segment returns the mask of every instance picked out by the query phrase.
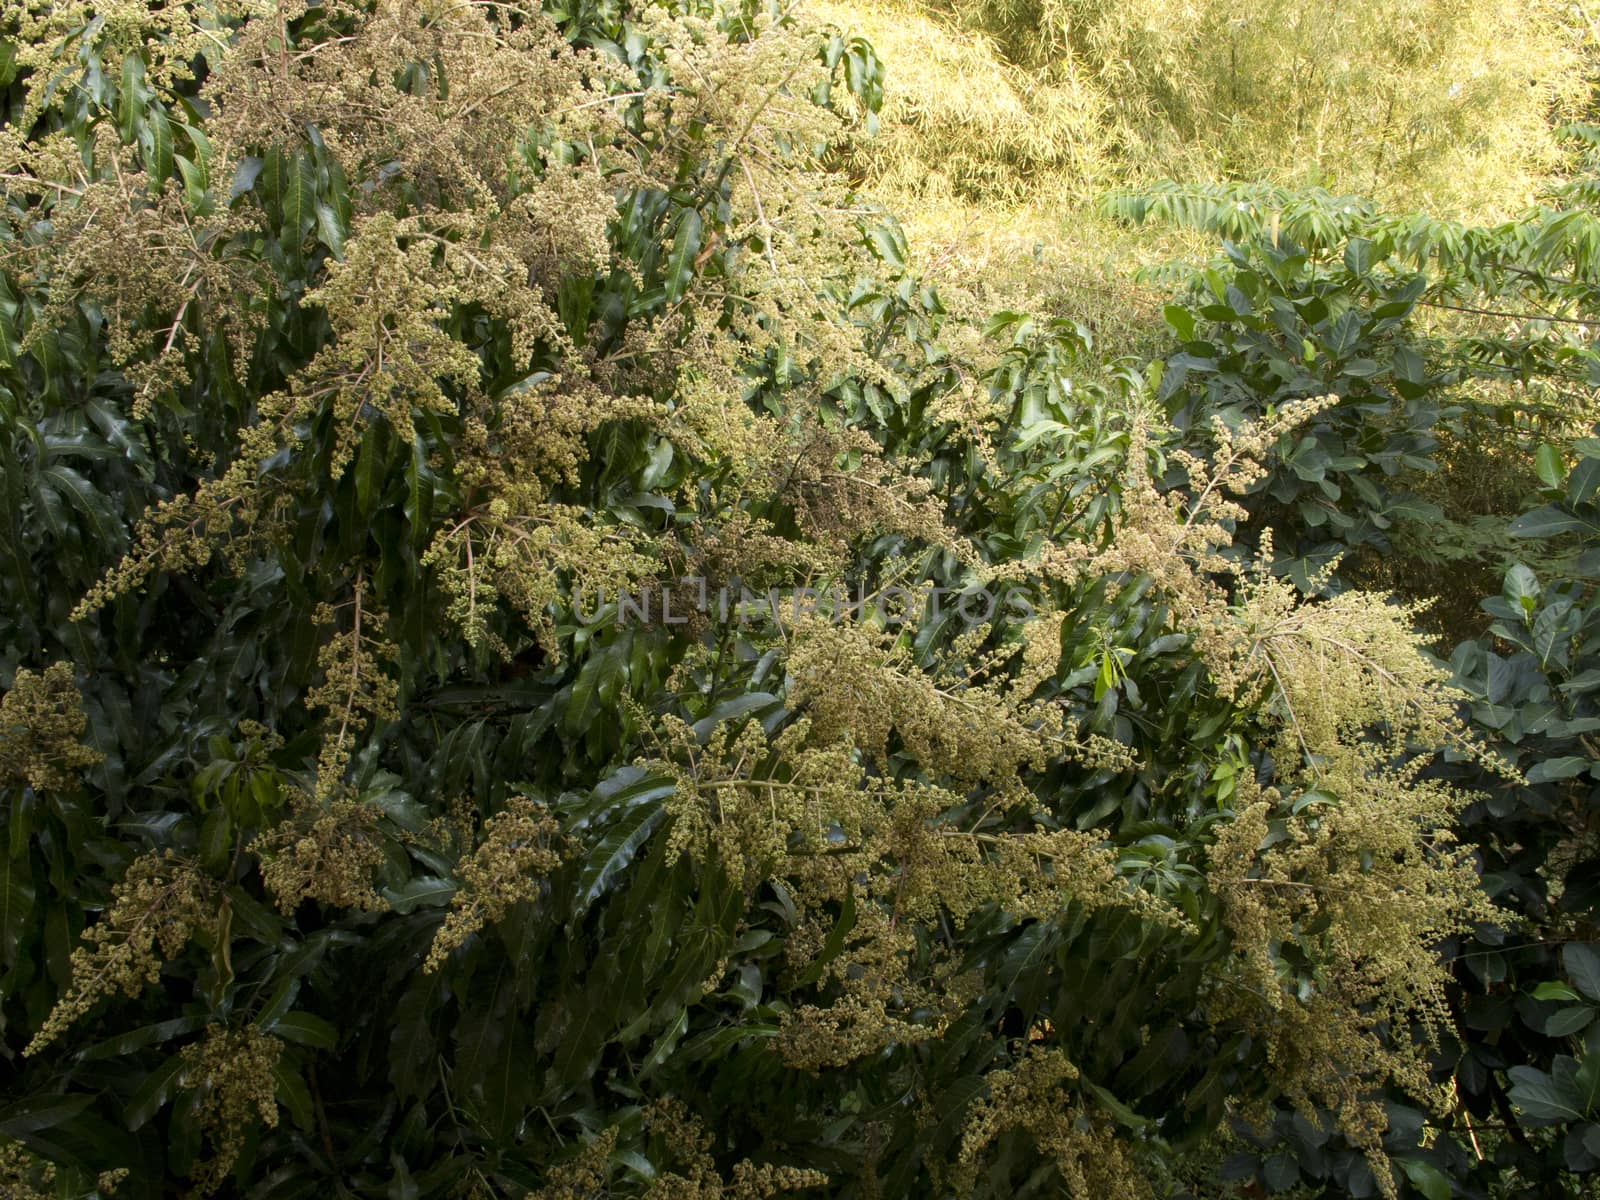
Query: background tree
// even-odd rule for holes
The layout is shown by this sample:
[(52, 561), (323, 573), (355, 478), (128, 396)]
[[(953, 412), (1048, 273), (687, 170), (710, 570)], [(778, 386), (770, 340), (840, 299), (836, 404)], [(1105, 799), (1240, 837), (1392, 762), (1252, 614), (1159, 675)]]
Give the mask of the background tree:
[[(11, 1078), (0, 1117), (6, 1187), (60, 1192), (420, 1195), (1145, 1195), (1201, 1185), (1237, 1133), (1293, 1109), (1350, 1178), (1391, 1194), (1433, 1171), (1384, 1100), (1450, 1112), (1433, 1057), (1458, 1031), (1441, 943), (1498, 919), (1453, 828), (1473, 800), (1436, 766), (1441, 750), (1473, 782), (1514, 778), (1465, 723), (1442, 668), (1419, 655), (1414, 611), (1358, 589), (1297, 591), (1251, 509), (1287, 444), (1348, 427), (1353, 387), (1261, 395), (1206, 423), (1170, 424), (1172, 369), (1102, 360), (1086, 324), (1007, 310), (973, 321), (978, 296), (916, 271), (899, 225), (833, 169), (884, 97), (879, 59), (862, 40), (763, 8), (376, 3), (59, 6), (8, 9), (1, 407), (7, 514), (0, 657), (5, 672), (0, 1017)], [(685, 577), (732, 589), (813, 589), (808, 613), (624, 615), (618, 593), (654, 594)], [(1412, 333), (1393, 298), (1362, 334), (1397, 355)], [(1011, 601), (969, 621), (948, 594), (984, 591)]]

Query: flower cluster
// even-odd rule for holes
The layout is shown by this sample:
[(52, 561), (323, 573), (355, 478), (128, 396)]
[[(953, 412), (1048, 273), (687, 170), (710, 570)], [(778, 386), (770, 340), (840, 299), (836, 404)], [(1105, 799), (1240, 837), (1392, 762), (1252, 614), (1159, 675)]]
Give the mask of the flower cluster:
[(302, 791), (292, 796), (287, 817), (252, 841), (251, 848), (259, 860), (262, 879), (282, 912), (292, 914), (305, 900), (314, 900), (330, 907), (377, 911), (388, 905), (375, 888), (375, 874), (385, 861), (385, 843), (375, 807), (343, 794), (322, 799)]
[(259, 1124), (273, 1129), (278, 1123), (275, 1070), (283, 1051), (283, 1042), (251, 1025), (235, 1030), (215, 1024), (207, 1027), (205, 1039), (182, 1048), (181, 1086), (199, 1093), (198, 1121), (210, 1136), (213, 1157), (196, 1164), (191, 1174), (201, 1195), (210, 1194), (222, 1186), (232, 1169), (248, 1132)]
[(326, 712), (322, 749), (318, 765), (316, 795), (319, 800), (331, 799), (340, 789), (355, 739), (371, 722), (394, 717), (399, 685), (384, 668), (395, 657), (396, 646), (382, 637), (386, 619), (365, 603), (364, 581), (358, 577), (350, 600), (342, 606), (322, 605), (316, 615), (318, 625), (336, 630), (318, 652), (318, 664), (323, 670), (323, 682), (307, 691), (306, 706)]
[(776, 1194), (829, 1186), (830, 1181), (825, 1171), (743, 1161), (734, 1164), (729, 1179), (722, 1175), (711, 1152), (713, 1138), (678, 1100), (659, 1100), (648, 1107), (643, 1115), (646, 1133), (665, 1148), (664, 1159), (677, 1169), (663, 1171), (644, 1194), (650, 1200), (768, 1200)]
[(457, 867), (463, 885), (452, 896), (451, 909), (435, 936), (424, 965), (424, 971), (435, 971), (443, 965), (451, 953), (484, 926), (501, 920), (514, 905), (538, 898), (544, 879), (561, 864), (559, 824), (542, 806), (525, 797), (512, 797), (504, 810), (486, 820), (478, 847)]
[(150, 853), (135, 860), (113, 890), (111, 901), (100, 920), (85, 931), (82, 943), (70, 955), (71, 983), (24, 1051), (34, 1055), (52, 1043), (100, 999), (119, 991), (132, 998), (158, 979), (163, 961), (175, 958), (198, 932), (211, 929), (216, 921), (215, 882), (200, 871), (198, 864), (170, 852)]
[(1002, 1135), (1015, 1130), (1027, 1134), (1042, 1153), (1052, 1159), (1060, 1175), (1064, 1195), (1079, 1200), (1148, 1200), (1154, 1193), (1105, 1116), (1089, 1109), (1071, 1093), (1080, 1073), (1059, 1049), (1031, 1048), (1012, 1066), (987, 1074), (988, 1096), (974, 1103), (968, 1113), (955, 1166), (950, 1170), (950, 1183), (955, 1194), (970, 1194), (984, 1160), (983, 1152)]
[(41, 673), (19, 668), (9, 691), (0, 700), (0, 788), (24, 784), (39, 792), (58, 791), (72, 787), (79, 772), (102, 761), (102, 755), (81, 741), (87, 724), (70, 664), (54, 662)]

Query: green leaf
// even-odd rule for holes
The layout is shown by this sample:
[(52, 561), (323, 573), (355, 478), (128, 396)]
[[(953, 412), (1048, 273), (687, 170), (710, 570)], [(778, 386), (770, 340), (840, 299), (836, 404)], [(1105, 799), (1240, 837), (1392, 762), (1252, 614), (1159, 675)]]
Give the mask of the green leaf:
[(672, 794), (676, 787), (676, 782), (669, 777), (647, 771), (638, 766), (630, 764), (617, 770), (595, 786), (589, 798), (571, 812), (565, 826), (569, 835), (588, 827), (615, 810), (653, 804)]
[(1164, 320), (1176, 333), (1182, 342), (1194, 341), (1196, 324), (1194, 315), (1185, 307), (1175, 304), (1168, 304), (1163, 309)]
[(824, 940), (823, 947), (816, 957), (799, 976), (798, 983), (800, 987), (810, 987), (819, 982), (829, 963), (836, 959), (843, 951), (846, 939), (856, 923), (855, 890), (852, 886), (846, 893), (839, 917)]
[(289, 165), (284, 183), (282, 239), (293, 248), (298, 248), (316, 220), (315, 171), (304, 156), (296, 156)]
[(81, 1054), (80, 1058), (85, 1062), (121, 1057), (148, 1046), (161, 1044), (203, 1028), (209, 1022), (204, 1015), (191, 1015), (150, 1024), (95, 1044)]
[(639, 1066), (639, 1075), (640, 1079), (647, 1079), (655, 1073), (677, 1048), (688, 1028), (689, 1020), (689, 1009), (681, 1008), (666, 1030), (658, 1037), (655, 1044)]
[(1399, 1164), (1410, 1182), (1428, 1200), (1450, 1200), (1452, 1193), (1452, 1186), (1449, 1177), (1436, 1167), (1425, 1161), (1410, 1159), (1402, 1159)]
[(184, 1065), (182, 1058), (176, 1054), (167, 1058), (161, 1066), (146, 1076), (125, 1105), (123, 1112), (125, 1124), (130, 1131), (137, 1131), (169, 1103), (179, 1086), (179, 1077)]
[(677, 220), (671, 252), (667, 260), (665, 284), (667, 301), (674, 304), (684, 295), (693, 278), (695, 260), (700, 251), (703, 231), (703, 219), (697, 209), (690, 207), (682, 210)]
[(228, 198), (230, 204), (244, 194), (252, 189), (262, 172), (265, 160), (257, 157), (247, 156), (240, 160), (236, 167)]
[(1344, 254), (1344, 262), (1347, 269), (1353, 276), (1362, 277), (1369, 273), (1375, 260), (1374, 245), (1368, 238), (1354, 237), (1347, 243)]
[(344, 255), (345, 239), (345, 229), (333, 206), (323, 201), (318, 201), (315, 205), (315, 221), (318, 239), (331, 251), (335, 258), (342, 259)]
[(1558, 449), (1550, 443), (1541, 443), (1536, 453), (1535, 463), (1538, 476), (1545, 486), (1553, 488), (1560, 486), (1565, 475), (1565, 467)]
[(593, 310), (596, 290), (595, 281), (591, 274), (570, 275), (561, 281), (557, 294), (557, 310), (569, 335), (579, 347), (585, 344)]
[(674, 448), (672, 442), (665, 438), (659, 438), (650, 452), (646, 469), (641, 479), (641, 487), (647, 491), (656, 487), (666, 475), (674, 457)]
[(996, 312), (988, 317), (982, 329), (982, 335), (986, 338), (991, 338), (1003, 332), (1027, 321), (1026, 315), (1008, 310)]
[(1542, 590), (1533, 571), (1525, 565), (1518, 563), (1509, 568), (1505, 576), (1502, 592), (1509, 601), (1526, 613), (1532, 613), (1537, 606)]
[(143, 118), (151, 93), (145, 81), (145, 64), (140, 53), (129, 53), (124, 55), (118, 101), (118, 121), (121, 140), (124, 144), (132, 143), (139, 135)]
[(897, 271), (904, 271), (906, 264), (905, 258), (906, 244), (903, 234), (897, 229), (884, 225), (876, 225), (869, 228), (866, 232), (867, 241), (876, 257)]
[(1584, 757), (1572, 756), (1565, 756), (1557, 758), (1542, 760), (1529, 769), (1525, 776), (1529, 784), (1538, 784), (1572, 778), (1584, 772), (1594, 765), (1593, 760)]
[(409, 880), (399, 888), (385, 888), (384, 896), (391, 910), (402, 915), (407, 914), (418, 908), (441, 908), (447, 906), (458, 889), (458, 884), (453, 880), (437, 876), (419, 876)]
[(1600, 1004), (1600, 950), (1595, 945), (1575, 942), (1563, 946), (1562, 955), (1563, 965), (1569, 978), (1588, 999)]
[(55, 493), (67, 500), (85, 521), (94, 540), (101, 545), (112, 546), (120, 544), (122, 533), (120, 523), (110, 509), (108, 499), (82, 474), (73, 468), (57, 464), (46, 467), (39, 472), (40, 479), (53, 485)]
[(289, 1112), (297, 1128), (308, 1131), (314, 1127), (314, 1114), (312, 1097), (299, 1071), (283, 1057), (274, 1065), (275, 1097)]
[(1269, 1189), (1273, 1192), (1283, 1192), (1294, 1186), (1299, 1180), (1300, 1174), (1298, 1165), (1291, 1154), (1280, 1151), (1267, 1157), (1263, 1164), (1263, 1175)]
[(204, 169), (183, 155), (174, 155), (174, 161), (183, 182), (185, 198), (191, 209), (200, 210), (206, 205), (207, 176)]
[(1532, 992), (1534, 999), (1544, 1001), (1577, 1001), (1581, 999), (1579, 993), (1565, 983), (1559, 981), (1550, 980), (1541, 983), (1534, 988)]
[(1592, 1118), (1600, 1107), (1600, 1026), (1592, 1026), (1585, 1042), (1585, 1056), (1572, 1075), (1572, 1081), (1583, 1114)]
[(94, 1096), (87, 1094), (51, 1094), (45, 1093), (19, 1100), (0, 1109), (0, 1135), (14, 1139), (47, 1130), (63, 1124), (84, 1111), (93, 1102)]
[(1515, 518), (1508, 526), (1508, 533), (1513, 537), (1536, 538), (1550, 537), (1570, 532), (1587, 530), (1594, 527), (1591, 523), (1554, 505), (1546, 505)]
[(19, 858), (7, 853), (0, 861), (0, 961), (9, 966), (16, 962), (19, 944), (32, 919), (35, 894), (30, 878), (30, 867), (26, 856)]
[(213, 874), (221, 874), (227, 866), (232, 853), (233, 835), (232, 821), (226, 805), (218, 803), (214, 806), (202, 825), (199, 840), (199, 847), (202, 865)]
[(152, 103), (148, 110), (139, 137), (145, 167), (153, 186), (157, 186), (174, 172), (174, 148), (171, 124), (164, 107), (158, 103)]
[(1565, 1037), (1584, 1029), (1592, 1022), (1596, 1014), (1594, 1009), (1583, 1005), (1579, 1005), (1560, 1010), (1545, 1020), (1544, 1033), (1551, 1037)]
[(1514, 1066), (1507, 1071), (1512, 1083), (1508, 1093), (1512, 1104), (1532, 1120), (1545, 1122), (1574, 1120), (1582, 1117), (1584, 1109), (1583, 1100), (1574, 1087), (1564, 1087), (1550, 1075), (1529, 1066)]
[(962, 1127), (967, 1113), (973, 1103), (988, 1090), (988, 1083), (984, 1075), (974, 1074), (957, 1079), (940, 1092), (933, 1111), (937, 1121), (927, 1140), (930, 1148), (942, 1148), (952, 1143)]
[(1150, 1122), (1106, 1088), (1080, 1076), (1079, 1083), (1124, 1127), (1133, 1131), (1139, 1131), (1148, 1126)]
[(291, 1008), (303, 985), (302, 972), (293, 972), (280, 979), (270, 993), (255, 1018), (257, 1026), (268, 1028), (281, 1016)]
[(664, 816), (664, 809), (658, 804), (641, 804), (628, 809), (618, 821), (609, 826), (597, 845), (588, 854), (578, 882), (574, 913), (581, 915), (612, 886), (653, 832)]
[(336, 1048), (338, 1041), (337, 1029), (324, 1019), (306, 1011), (290, 1011), (262, 1026), (263, 1032), (267, 1032), (288, 1041), (330, 1051)]
[(408, 491), (404, 514), (410, 528), (413, 548), (422, 548), (431, 536), (431, 529), (436, 477), (428, 461), (428, 452), (420, 434), (413, 439), (411, 450), (411, 460), (407, 473)]
[(779, 1025), (742, 1023), (734, 1026), (727, 1026), (707, 1031), (688, 1040), (673, 1058), (674, 1063), (691, 1063), (709, 1059), (718, 1060), (725, 1059), (742, 1044), (754, 1040), (771, 1040), (781, 1035), (783, 1029)]
[(754, 691), (720, 702), (713, 710), (694, 724), (692, 728), (698, 740), (705, 742), (719, 725), (731, 721), (737, 723), (739, 718), (754, 714), (767, 714), (780, 709), (782, 703), (779, 697), (769, 692)]
[(419, 1097), (430, 1087), (436, 1070), (435, 1059), (436, 1044), (430, 1021), (437, 988), (430, 985), (426, 976), (415, 976), (398, 1000), (387, 1036), (389, 1049), (387, 1075), (390, 1084), (401, 1097)]
[(1586, 455), (1575, 464), (1568, 478), (1567, 485), (1567, 502), (1571, 507), (1588, 506), (1600, 489), (1600, 457)]
[(369, 519), (372, 513), (374, 500), (381, 490), (381, 474), (385, 464), (385, 456), (383, 452), (384, 434), (381, 427), (369, 427), (358, 447), (355, 466), (355, 489), (357, 514), (363, 519)]

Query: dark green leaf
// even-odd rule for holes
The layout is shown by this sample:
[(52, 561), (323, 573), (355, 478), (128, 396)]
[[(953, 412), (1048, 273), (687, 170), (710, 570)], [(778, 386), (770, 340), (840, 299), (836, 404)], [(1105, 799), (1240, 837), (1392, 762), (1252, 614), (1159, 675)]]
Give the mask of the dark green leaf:
[(667, 300), (674, 303), (683, 297), (693, 278), (696, 258), (700, 252), (703, 229), (703, 220), (698, 210), (686, 207), (680, 214), (675, 229), (671, 252), (667, 260), (665, 283)]
[(609, 890), (662, 820), (665, 812), (659, 804), (647, 803), (632, 806), (616, 821), (608, 827), (598, 843), (588, 853), (578, 882), (575, 913), (582, 914), (602, 895)]
[(1572, 942), (1562, 948), (1562, 959), (1567, 975), (1584, 995), (1593, 1002), (1600, 1003), (1600, 951), (1592, 944)]
[(337, 1046), (339, 1032), (327, 1021), (311, 1013), (302, 1011), (291, 1011), (278, 1016), (269, 1023), (262, 1026), (263, 1030), (287, 1041), (331, 1051)]

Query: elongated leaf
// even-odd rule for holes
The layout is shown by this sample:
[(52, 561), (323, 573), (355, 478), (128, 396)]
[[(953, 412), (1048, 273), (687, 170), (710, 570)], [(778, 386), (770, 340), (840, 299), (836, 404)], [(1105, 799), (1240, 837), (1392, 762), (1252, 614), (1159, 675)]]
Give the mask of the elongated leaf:
[(1534, 538), (1550, 537), (1565, 533), (1588, 530), (1593, 527), (1591, 523), (1576, 515), (1553, 505), (1546, 505), (1522, 515), (1513, 520), (1508, 527), (1508, 531), (1513, 537)]
[(201, 1029), (208, 1021), (203, 1015), (193, 1015), (158, 1022), (119, 1035), (94, 1045), (82, 1053), (81, 1057), (85, 1062), (119, 1057), (151, 1045), (158, 1045)]
[(930, 1133), (927, 1144), (935, 1150), (951, 1145), (961, 1128), (971, 1104), (988, 1091), (988, 1081), (981, 1075), (969, 1075), (958, 1079), (941, 1090), (935, 1109), (936, 1123)]
[(430, 875), (415, 877), (397, 889), (386, 889), (384, 895), (392, 911), (402, 914), (410, 913), (418, 908), (439, 908), (448, 905), (459, 886), (453, 879)]
[(821, 978), (828, 964), (837, 958), (843, 951), (846, 939), (856, 924), (855, 892), (853, 887), (847, 894), (838, 919), (825, 939), (821, 951), (800, 975), (798, 982), (803, 987), (814, 986)]
[(268, 1025), (262, 1025), (263, 1030), (285, 1040), (325, 1050), (333, 1050), (338, 1043), (338, 1032), (332, 1024), (312, 1013), (301, 1011), (291, 1011), (278, 1016)]
[(319, 240), (331, 251), (336, 258), (344, 258), (345, 234), (344, 223), (333, 206), (320, 201), (315, 204), (316, 226)]
[(254, 187), (263, 170), (265, 160), (258, 157), (248, 156), (241, 159), (236, 167), (230, 189), (228, 199), (230, 204)]
[(35, 893), (30, 878), (29, 864), (26, 857), (19, 858), (8, 854), (0, 858), (0, 961), (9, 966), (15, 963), (20, 941), (32, 918)]
[(146, 170), (153, 185), (165, 180), (172, 175), (174, 167), (174, 147), (171, 123), (163, 106), (156, 102), (148, 108), (140, 133), (140, 141)]
[(204, 168), (182, 155), (174, 155), (174, 162), (182, 180), (185, 198), (191, 209), (200, 210), (206, 203), (207, 178)]
[(87, 478), (73, 468), (58, 464), (44, 468), (40, 473), (40, 478), (54, 485), (57, 493), (65, 498), (84, 519), (94, 538), (100, 545), (111, 547), (119, 545), (122, 530), (106, 496), (97, 490)]
[(1594, 1008), (1583, 1005), (1577, 1005), (1560, 1010), (1545, 1020), (1543, 1032), (1549, 1037), (1566, 1037), (1589, 1026), (1595, 1018), (1596, 1012)]
[(1575, 508), (1586, 506), (1585, 511), (1592, 511), (1592, 502), (1600, 488), (1600, 456), (1586, 455), (1575, 464), (1567, 480), (1567, 503)]
[(568, 833), (575, 833), (589, 826), (608, 814), (642, 805), (653, 805), (675, 791), (676, 784), (670, 777), (650, 772), (631, 764), (618, 769), (595, 787), (590, 797), (573, 810), (566, 827)]
[(118, 100), (118, 116), (119, 132), (123, 143), (132, 143), (138, 135), (150, 96), (143, 57), (137, 53), (123, 55), (121, 79)]
[(575, 913), (581, 915), (602, 895), (610, 889), (660, 823), (665, 811), (659, 804), (641, 803), (629, 808), (605, 833), (587, 857), (578, 884)]
[(169, 1103), (178, 1089), (180, 1074), (184, 1065), (182, 1058), (176, 1054), (168, 1057), (162, 1065), (148, 1075), (124, 1106), (124, 1121), (129, 1131), (137, 1131)]
[(314, 1123), (314, 1116), (312, 1096), (300, 1072), (281, 1057), (274, 1067), (275, 1097), (289, 1112), (296, 1126), (303, 1130), (310, 1130)]
[(93, 1095), (39, 1094), (12, 1103), (0, 1109), (0, 1136), (16, 1138), (46, 1130), (65, 1123), (86, 1109), (93, 1101)]
[(1536, 471), (1542, 483), (1551, 488), (1559, 486), (1563, 478), (1564, 469), (1559, 450), (1551, 443), (1542, 443), (1536, 453)]
[(778, 696), (764, 692), (750, 692), (719, 703), (713, 711), (693, 725), (693, 731), (703, 743), (720, 724), (754, 713), (762, 712), (782, 704)]
[(315, 172), (303, 157), (297, 157), (286, 164), (282, 205), (283, 222), (282, 235), (284, 241), (294, 247), (298, 247), (315, 222)]
[(905, 270), (905, 241), (903, 235), (896, 229), (880, 225), (869, 229), (866, 235), (868, 243), (877, 257), (889, 266), (897, 270)]
[(667, 261), (665, 283), (666, 297), (669, 302), (675, 302), (683, 296), (693, 278), (695, 260), (700, 251), (703, 231), (703, 220), (697, 209), (685, 208), (678, 218), (671, 251)]

